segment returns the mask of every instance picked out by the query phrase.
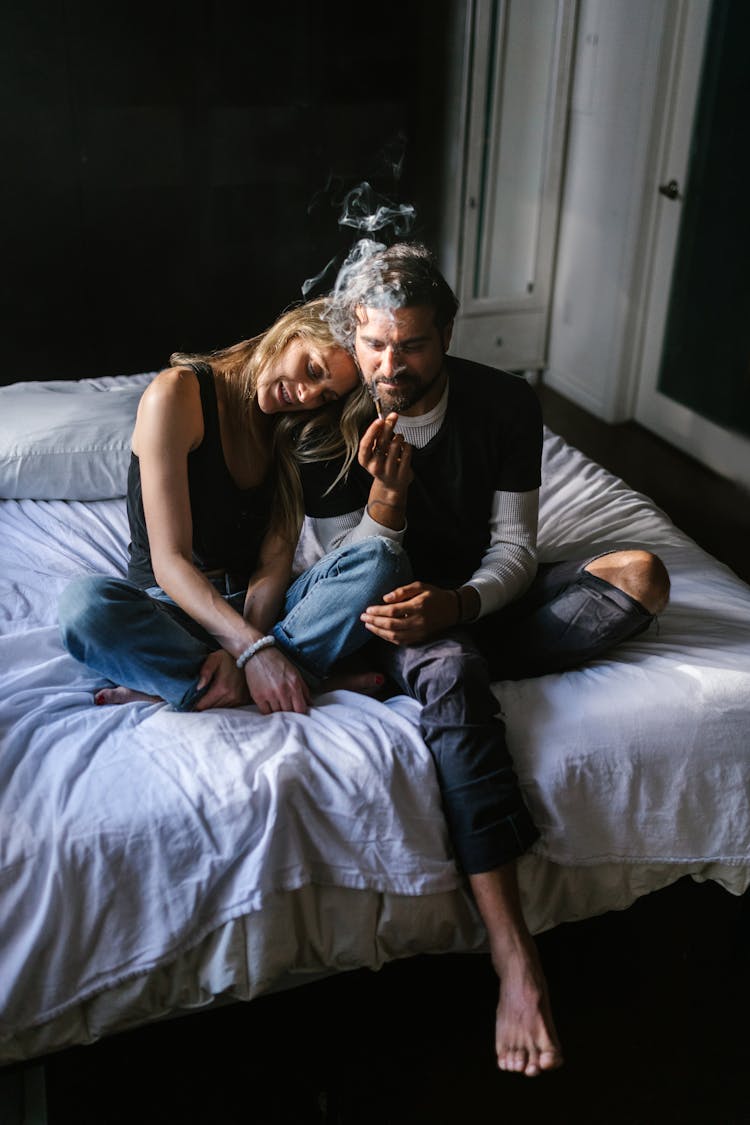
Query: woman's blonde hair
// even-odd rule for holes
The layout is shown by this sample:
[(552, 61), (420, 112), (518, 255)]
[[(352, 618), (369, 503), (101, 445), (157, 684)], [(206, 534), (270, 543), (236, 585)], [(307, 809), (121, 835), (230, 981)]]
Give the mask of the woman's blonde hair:
[[(301, 463), (342, 458), (342, 466), (333, 486), (347, 474), (357, 455), (361, 427), (374, 416), (373, 403), (361, 384), (348, 395), (311, 412), (296, 412), (274, 415), (272, 465), (277, 473), (274, 510), (274, 527), (292, 541), (298, 536), (304, 514), (304, 506), (299, 468)], [(225, 379), (229, 418), (237, 433), (246, 437), (251, 446), (261, 439), (258, 413), (254, 410), (258, 381), (264, 370), (296, 339), (306, 340), (320, 348), (342, 347), (333, 335), (326, 318), (330, 303), (325, 297), (288, 309), (263, 334), (201, 356), (178, 352), (169, 357), (174, 367), (203, 362), (221, 371)]]

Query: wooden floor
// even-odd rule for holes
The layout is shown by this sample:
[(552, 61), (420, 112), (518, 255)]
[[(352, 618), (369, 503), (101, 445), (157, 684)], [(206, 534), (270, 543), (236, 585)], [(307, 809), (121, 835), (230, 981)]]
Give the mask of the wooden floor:
[[(539, 939), (567, 1061), (562, 1071), (532, 1081), (496, 1072), (491, 1033), (497, 988), (485, 956), (418, 958), (387, 966), (379, 973), (355, 972), (243, 1005), (151, 1027), (46, 1060), (47, 1113), (50, 1125), (164, 1125), (170, 1123), (281, 1125), (470, 1125), (511, 1121), (580, 1125), (738, 1125), (750, 1121), (748, 921), (745, 904), (714, 885), (681, 880), (672, 887), (640, 900), (627, 911), (557, 928)], [(658, 502), (686, 532), (750, 580), (748, 506), (735, 489), (636, 426), (605, 427), (546, 389), (540, 391), (549, 427)]]

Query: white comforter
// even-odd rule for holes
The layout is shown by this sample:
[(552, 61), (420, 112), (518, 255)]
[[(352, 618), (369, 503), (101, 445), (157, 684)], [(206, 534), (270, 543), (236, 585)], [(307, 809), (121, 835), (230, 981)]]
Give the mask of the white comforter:
[[(271, 917), (282, 897), (305, 888), (364, 891), (380, 903), (412, 901), (465, 904), (461, 882), (450, 857), (431, 760), (417, 732), (418, 708), (406, 698), (382, 704), (343, 692), (320, 696), (308, 716), (261, 717), (251, 708), (184, 715), (147, 702), (106, 709), (91, 705), (97, 678), (63, 652), (56, 633), (56, 597), (70, 577), (81, 572), (123, 572), (127, 539), (124, 502), (7, 501), (0, 504), (0, 948), (0, 1034), (12, 1058), (14, 1037), (177, 960), (237, 919)], [(659, 625), (604, 660), (574, 673), (497, 686), (518, 771), (543, 839), (520, 868), (534, 928), (605, 908), (595, 897), (562, 909), (534, 894), (535, 878), (549, 860), (566, 868), (598, 867), (612, 878), (611, 863), (719, 874), (741, 889), (750, 866), (747, 759), (750, 748), (750, 589), (684, 537), (652, 505), (553, 436), (546, 435), (541, 547), (546, 557), (564, 557), (622, 542), (655, 546), (673, 575), (672, 603)], [(388, 957), (482, 940), (455, 914), (420, 937), (417, 907), (399, 945), (390, 932)], [(306, 967), (291, 937), (281, 968)], [(274, 982), (261, 952), (253, 992)], [(352, 922), (344, 911), (317, 924), (344, 931)], [(315, 964), (357, 964), (338, 949)], [(233, 988), (229, 969), (219, 985), (203, 988), (202, 996)]]

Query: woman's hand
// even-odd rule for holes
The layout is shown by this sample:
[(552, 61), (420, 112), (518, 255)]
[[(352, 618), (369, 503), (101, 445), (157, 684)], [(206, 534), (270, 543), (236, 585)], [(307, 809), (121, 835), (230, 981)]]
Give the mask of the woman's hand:
[(222, 648), (210, 653), (203, 663), (197, 685), (198, 690), (202, 689), (205, 685), (209, 685), (205, 693), (194, 707), (195, 712), (220, 707), (236, 707), (246, 705), (251, 701), (244, 673), (237, 668), (234, 658)]
[(457, 625), (460, 615), (460, 608), (456, 591), (437, 587), (420, 582), (412, 582), (383, 596), (386, 604), (368, 607), (360, 618), (370, 632), (379, 637), (396, 645), (401, 645), (418, 643)]
[(277, 649), (270, 647), (260, 651), (246, 663), (243, 671), (249, 694), (263, 715), (279, 711), (289, 711), (301, 714), (307, 713), (310, 703), (310, 690), (298, 669)]
[(268, 648), (258, 653), (249, 660), (242, 671), (237, 669), (234, 657), (222, 648), (211, 653), (203, 663), (197, 686), (199, 690), (209, 683), (208, 689), (194, 708), (195, 712), (220, 707), (238, 707), (254, 702), (263, 715), (282, 710), (306, 714), (310, 704), (310, 690), (298, 669), (278, 650)]

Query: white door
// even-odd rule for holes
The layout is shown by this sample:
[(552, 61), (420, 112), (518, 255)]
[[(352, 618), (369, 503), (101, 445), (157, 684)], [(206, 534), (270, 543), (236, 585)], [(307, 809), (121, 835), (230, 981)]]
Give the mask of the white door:
[(470, 0), (464, 64), (468, 79), (464, 105), (464, 180), (460, 204), (460, 250), (457, 279), (461, 310), (454, 329), (453, 352), (493, 366), (511, 369), (539, 369), (545, 366), (548, 322), (575, 19), (575, 0)]
[[(652, 259), (647, 303), (641, 368), (635, 410), (636, 420), (721, 474), (750, 486), (750, 439), (738, 430), (711, 420), (665, 391), (662, 364), (668, 327), (675, 264), (684, 209), (693, 134), (712, 9), (710, 0), (681, 0), (676, 9), (676, 18), (670, 59), (665, 60), (664, 91), (667, 106), (659, 162), (658, 193), (651, 237)], [(708, 363), (705, 373), (707, 384), (723, 375), (719, 367)], [(707, 317), (701, 330), (710, 333), (714, 328)], [(703, 310), (694, 307), (692, 314), (699, 319)], [(722, 280), (718, 275), (713, 282), (720, 287)]]

